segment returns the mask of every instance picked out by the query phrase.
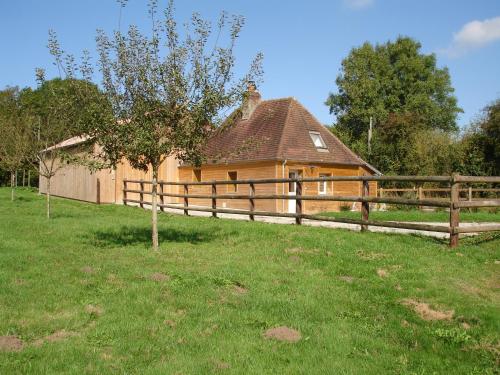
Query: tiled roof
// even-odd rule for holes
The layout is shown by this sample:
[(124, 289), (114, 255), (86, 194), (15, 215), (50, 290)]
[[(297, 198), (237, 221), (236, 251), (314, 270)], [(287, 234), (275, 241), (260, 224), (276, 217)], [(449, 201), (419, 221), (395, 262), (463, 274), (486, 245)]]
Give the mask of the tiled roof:
[[(354, 165), (364, 165), (375, 172), (374, 168), (370, 166), (355, 154), (325, 127), (319, 123), (309, 111), (293, 98), (278, 99), (261, 101), (247, 120), (241, 119), (237, 121), (230, 127), (211, 138), (207, 144), (207, 154), (209, 163), (232, 163), (248, 161), (282, 160), (297, 161), (311, 163), (324, 163)], [(326, 150), (317, 150), (310, 136), (309, 131), (318, 132), (326, 144)]]

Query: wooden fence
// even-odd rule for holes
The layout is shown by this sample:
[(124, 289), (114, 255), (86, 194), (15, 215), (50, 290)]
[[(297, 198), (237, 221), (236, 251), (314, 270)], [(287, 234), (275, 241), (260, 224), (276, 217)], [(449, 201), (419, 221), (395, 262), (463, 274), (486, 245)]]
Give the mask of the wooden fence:
[[(303, 219), (319, 221), (343, 223), (359, 225), (362, 231), (366, 231), (369, 226), (374, 226), (436, 232), (449, 233), (449, 243), (451, 247), (457, 247), (460, 233), (470, 233), (494, 231), (500, 231), (500, 223), (479, 225), (472, 227), (459, 227), (459, 213), (461, 208), (488, 207), (500, 207), (500, 199), (464, 200), (460, 198), (461, 184), (488, 183), (500, 183), (500, 176), (492, 177), (480, 177), (453, 175), (451, 176), (336, 176), (313, 178), (278, 178), (251, 180), (223, 180), (200, 182), (180, 182), (158, 181), (158, 206), (162, 211), (166, 208), (183, 210), (186, 216), (191, 211), (210, 212), (214, 218), (220, 213), (248, 215), (250, 220), (254, 220), (255, 216), (264, 216), (290, 218), (294, 218), (296, 224), (300, 225)], [(441, 225), (388, 221), (375, 221), (369, 219), (370, 209), (370, 204), (382, 204), (380, 203), (404, 205), (449, 208), (449, 225)], [(423, 199), (411, 199), (398, 197), (376, 196), (369, 196), (369, 181), (403, 183), (423, 183), (428, 182), (445, 184), (450, 196), (449, 200)], [(356, 219), (329, 217), (302, 213), (302, 201), (318, 201), (357, 202), (361, 203), (361, 219)], [(323, 195), (302, 195), (304, 183), (322, 181), (356, 181), (362, 184), (361, 195), (357, 196)], [(123, 204), (132, 203), (138, 204), (141, 208), (151, 203), (144, 199), (144, 195), (151, 195), (151, 189), (146, 190), (145, 186), (150, 186), (153, 182), (142, 180), (123, 180)], [(274, 200), (296, 200), (296, 213), (264, 211), (255, 211), (255, 203), (257, 199)], [(296, 183), (296, 195), (272, 194), (255, 195), (255, 185), (262, 184), (283, 184)], [(217, 199), (229, 199), (248, 200), (248, 210), (223, 208), (217, 206)], [(217, 194), (217, 185), (241, 185), (249, 185), (249, 194)], [(211, 194), (189, 194), (189, 186), (211, 186)], [(189, 199), (201, 199), (211, 200), (211, 206), (189, 206)], [(178, 186), (184, 193), (163, 193), (166, 185)], [(177, 204), (164, 202), (164, 197), (182, 198), (182, 203)], [(135, 193), (139, 195), (139, 199), (131, 199), (127, 197), (127, 193)], [(131, 189), (130, 184), (138, 185), (138, 188)]]
[[(411, 188), (379, 188), (376, 195), (380, 197), (384, 196), (413, 195), (418, 199), (449, 199), (450, 189), (448, 188), (425, 188), (421, 186), (415, 186)], [(474, 188), (470, 186), (466, 188), (459, 188), (460, 198), (464, 197), (469, 201), (477, 199), (483, 199), (485, 195), (500, 195), (500, 188)]]

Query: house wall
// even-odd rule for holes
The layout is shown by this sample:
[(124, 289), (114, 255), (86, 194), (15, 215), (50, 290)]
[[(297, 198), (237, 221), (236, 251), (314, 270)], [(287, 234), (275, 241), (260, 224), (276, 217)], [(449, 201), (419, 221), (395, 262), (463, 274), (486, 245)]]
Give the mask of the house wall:
[[(59, 168), (56, 173), (51, 179), (51, 195), (95, 203), (99, 201), (102, 203), (115, 203), (114, 181), (115, 175), (111, 169), (106, 169), (92, 173), (87, 167), (81, 165), (69, 164), (64, 164), (58, 159), (55, 160), (55, 169)], [(41, 193), (45, 194), (47, 191), (47, 179), (40, 175), (39, 185)], [(84, 152), (78, 147), (68, 148), (67, 152), (77, 156), (83, 156)], [(46, 162), (50, 162), (50, 159), (46, 158)]]
[[(320, 174), (328, 174), (332, 176), (352, 176), (369, 175), (373, 174), (369, 170), (356, 166), (324, 164), (306, 164), (289, 162), (281, 170), (280, 177), (284, 178), (288, 178), (290, 171), (301, 171), (303, 178), (315, 178), (320, 176)], [(347, 205), (351, 209), (360, 210), (360, 203), (321, 201), (303, 201), (302, 206), (303, 212), (309, 214), (331, 211), (339, 211), (342, 205)], [(326, 188), (326, 195), (351, 196), (361, 196), (362, 183), (355, 181), (328, 181)], [(319, 182), (307, 182), (303, 184), (302, 195), (319, 195)], [(278, 207), (280, 212), (288, 212), (288, 201), (281, 201)], [(278, 189), (280, 194), (287, 194), (288, 190), (286, 184), (279, 184)], [(370, 182), (370, 195), (376, 195), (376, 182)]]
[[(256, 163), (209, 166), (201, 167), (201, 175), (202, 181), (223, 180), (228, 180), (228, 172), (237, 171), (238, 180), (276, 178), (288, 178), (290, 170), (300, 170), (303, 177), (317, 177), (321, 174), (330, 174), (334, 176), (357, 176), (372, 173), (368, 170), (357, 166), (327, 165), (313, 165), (289, 162), (285, 164), (278, 162), (262, 162)], [(361, 195), (362, 182), (353, 181), (327, 182), (327, 195), (356, 196)], [(339, 211), (342, 204), (346, 204), (353, 209), (360, 209), (359, 203), (328, 202), (314, 201), (303, 201), (303, 212), (309, 214), (328, 211)], [(288, 212), (288, 200), (281, 199), (277, 200), (260, 200), (255, 200), (255, 209), (259, 211)], [(255, 184), (256, 195), (273, 194), (284, 195), (288, 194), (288, 183), (276, 183), (272, 184)], [(217, 201), (217, 208), (249, 209), (249, 199), (221, 199)], [(196, 178), (192, 167), (179, 167), (179, 181), (194, 182)], [(196, 194), (211, 195), (212, 188), (209, 184), (199, 186), (189, 186), (188, 194)], [(318, 195), (319, 182), (310, 182), (303, 185), (303, 195)], [(189, 199), (189, 205), (211, 207), (211, 199), (193, 199)], [(217, 185), (217, 194), (232, 194), (231, 185)], [(249, 186), (243, 183), (234, 194), (249, 194)], [(376, 195), (376, 182), (370, 182), (370, 195)], [(183, 187), (178, 191), (183, 192)]]
[[(275, 162), (259, 162), (254, 163), (223, 165), (203, 166), (201, 169), (201, 175), (202, 181), (225, 180), (229, 179), (228, 172), (237, 171), (237, 180), (257, 179), (276, 178), (277, 169)], [(249, 199), (221, 199), (217, 201), (217, 208), (249, 209)], [(233, 185), (217, 185), (217, 194), (249, 194), (249, 185), (245, 184), (237, 185), (237, 191), (233, 192)], [(263, 200), (259, 199), (255, 201), (255, 211), (277, 211), (277, 204), (276, 200)], [(255, 195), (277, 194), (276, 184), (255, 184)], [(186, 181), (191, 182), (195, 181), (194, 173), (192, 167), (179, 167), (179, 181)], [(189, 194), (211, 194), (212, 190), (211, 185), (189, 186)], [(189, 199), (189, 205), (211, 206), (211, 199), (193, 199)], [(183, 192), (183, 187), (181, 186), (181, 192)]]

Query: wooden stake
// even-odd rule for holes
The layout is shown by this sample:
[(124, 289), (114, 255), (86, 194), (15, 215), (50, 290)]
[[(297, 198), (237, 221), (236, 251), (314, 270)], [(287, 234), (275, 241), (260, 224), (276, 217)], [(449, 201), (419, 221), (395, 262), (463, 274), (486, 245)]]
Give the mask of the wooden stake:
[[(249, 206), (250, 212), (254, 212), (255, 210), (255, 201), (253, 197), (255, 196), (255, 187), (254, 183), (250, 183), (249, 187), (250, 191)], [(251, 221), (253, 221), (255, 220), (255, 216), (251, 213), (249, 216)]]
[(456, 230), (459, 226), (459, 216), (460, 208), (456, 208), (455, 204), (459, 202), (459, 195), (460, 183), (456, 182), (458, 174), (453, 174), (452, 176), (450, 192), (450, 238), (449, 245), (452, 249), (458, 246), (459, 238), (459, 234)]
[[(361, 208), (362, 220), (367, 221), (369, 220), (369, 202), (362, 202)], [(363, 181), (362, 186), (362, 197), (366, 197), (369, 196), (369, 182), (367, 181)], [(367, 225), (361, 225), (361, 231), (365, 231), (369, 230)]]

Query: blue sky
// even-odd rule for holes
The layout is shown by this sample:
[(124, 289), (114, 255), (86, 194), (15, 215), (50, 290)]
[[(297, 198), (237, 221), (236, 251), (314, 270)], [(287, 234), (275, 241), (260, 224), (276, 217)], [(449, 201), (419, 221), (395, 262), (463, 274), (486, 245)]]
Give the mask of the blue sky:
[[(237, 47), (238, 71), (243, 74), (254, 55), (259, 51), (264, 53), (264, 83), (258, 88), (264, 98), (293, 96), (303, 103), (322, 123), (331, 124), (334, 120), (324, 103), (329, 92), (336, 90), (335, 81), (342, 60), (352, 48), (368, 41), (375, 43), (394, 39), (399, 35), (409, 36), (421, 41), (423, 53), (437, 53), (438, 66), (448, 66), (459, 104), (464, 110), (458, 124), (465, 125), (488, 103), (500, 96), (500, 0), (418, 0), (329, 0), (289, 1), (267, 0), (176, 0), (176, 15), (179, 21), (186, 21), (193, 11), (199, 11), (204, 18), (216, 21), (221, 10), (245, 16), (246, 24)], [(115, 0), (21, 0), (11, 1), (0, 1), (0, 41), (2, 48), (0, 63), (0, 89), (7, 85), (31, 86), (35, 84), (35, 67), (47, 68), (47, 78), (55, 77), (56, 73), (46, 46), (49, 27), (56, 31), (65, 50), (78, 56), (83, 49), (94, 50), (95, 29), (101, 28), (109, 32), (118, 27), (119, 6)], [(137, 24), (145, 32), (149, 27), (146, 9), (147, 0), (130, 0), (122, 15), (122, 29), (129, 23)], [(165, 5), (167, 0), (160, 0), (160, 5)]]

